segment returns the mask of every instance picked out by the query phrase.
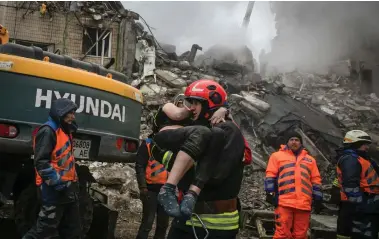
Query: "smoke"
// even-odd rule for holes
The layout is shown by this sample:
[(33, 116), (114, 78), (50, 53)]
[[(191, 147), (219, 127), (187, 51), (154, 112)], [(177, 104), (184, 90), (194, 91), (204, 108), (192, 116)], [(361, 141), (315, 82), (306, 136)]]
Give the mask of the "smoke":
[(326, 70), (327, 66), (339, 60), (345, 60), (349, 58), (358, 60), (377, 61), (378, 51), (379, 29), (378, 25), (379, 19), (379, 2), (273, 2), (273, 8), (276, 19), (277, 36), (272, 42), (272, 51), (267, 58), (270, 66), (276, 67), (278, 71), (290, 71), (296, 69), (317, 71), (320, 70)]
[(190, 2), (123, 2), (124, 7), (140, 14), (154, 30), (153, 33), (159, 42), (175, 45), (178, 55), (191, 49), (192, 44), (197, 44), (203, 47), (203, 51), (205, 51), (215, 44), (219, 44), (232, 46), (239, 45), (246, 45), (252, 50), (255, 57), (257, 57), (261, 49), (266, 49), (266, 52), (270, 50), (270, 41), (275, 35), (275, 30), (273, 16), (270, 11), (268, 2), (256, 2), (251, 17), (250, 23), (246, 32), (241, 27), (248, 2), (206, 2), (192, 1)]

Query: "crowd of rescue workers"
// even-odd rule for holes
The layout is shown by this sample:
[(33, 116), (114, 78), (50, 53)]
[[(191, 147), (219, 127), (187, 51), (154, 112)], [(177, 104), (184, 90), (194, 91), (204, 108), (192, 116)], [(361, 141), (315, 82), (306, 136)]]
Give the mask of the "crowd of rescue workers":
[[(136, 173), (143, 209), (142, 221), (136, 239), (147, 239), (156, 217), (156, 226), (154, 239), (165, 239), (169, 225), (169, 217), (173, 217), (167, 239), (190, 239), (194, 238), (223, 239), (237, 238), (240, 226), (240, 217), (241, 205), (238, 197), (243, 177), (244, 167), (252, 162), (251, 150), (229, 110), (225, 88), (213, 80), (202, 79), (194, 82), (186, 88), (185, 92), (175, 97), (172, 103), (167, 103), (160, 107), (153, 120), (152, 134), (142, 141), (137, 153)], [(23, 238), (82, 238), (79, 212), (78, 193), (79, 189), (72, 144), (72, 135), (78, 128), (75, 119), (76, 104), (68, 99), (62, 98), (53, 102), (47, 122), (39, 128), (34, 136), (34, 161), (37, 174), (36, 182), (41, 194), (42, 206), (35, 225)], [(270, 156), (266, 170), (265, 187), (267, 198), (275, 207), (275, 239), (305, 239), (309, 228), (311, 211), (320, 213), (323, 197), (321, 187), (322, 180), (315, 159), (304, 149), (301, 135), (292, 130), (279, 150)], [(341, 148), (338, 152), (337, 178), (334, 184), (340, 192), (340, 201), (337, 225), (337, 238), (350, 238), (355, 239), (378, 238), (379, 168), (367, 154), (371, 139), (368, 134), (360, 130), (353, 130), (346, 133)]]

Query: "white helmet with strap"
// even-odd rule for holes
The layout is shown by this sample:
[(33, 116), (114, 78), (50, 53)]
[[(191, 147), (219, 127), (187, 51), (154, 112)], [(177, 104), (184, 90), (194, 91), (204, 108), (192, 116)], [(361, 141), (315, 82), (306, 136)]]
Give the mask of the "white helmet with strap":
[(347, 132), (343, 140), (343, 143), (346, 144), (350, 144), (358, 142), (363, 142), (372, 143), (372, 140), (370, 136), (365, 132), (361, 130), (352, 130)]

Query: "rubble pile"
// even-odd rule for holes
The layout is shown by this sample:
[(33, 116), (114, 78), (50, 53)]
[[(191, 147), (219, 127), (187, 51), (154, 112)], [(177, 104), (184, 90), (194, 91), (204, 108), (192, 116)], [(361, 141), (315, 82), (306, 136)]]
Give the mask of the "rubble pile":
[[(359, 80), (347, 77), (334, 75), (326, 76), (321, 76), (310, 74), (305, 74), (297, 73), (296, 79), (301, 83), (294, 87), (286, 87), (289, 93), (295, 98), (318, 108), (327, 114), (338, 119), (347, 129), (352, 129), (358, 127), (369, 132), (375, 131), (379, 130), (378, 120), (379, 100), (375, 93), (367, 94), (361, 94), (359, 91)], [(284, 82), (290, 76), (288, 75), (283, 75), (282, 78)]]
[(88, 166), (94, 178), (98, 182), (91, 184), (92, 188), (96, 189), (104, 193), (108, 196), (108, 206), (115, 208), (119, 212), (117, 222), (115, 238), (131, 238), (135, 237), (142, 217), (142, 203), (139, 199), (139, 191), (134, 168), (134, 165), (131, 165), (120, 163), (92, 162), (82, 161), (79, 164)]
[[(373, 139), (378, 127), (378, 113), (379, 99), (375, 94), (366, 95), (358, 93), (359, 83), (347, 75), (320, 75), (304, 73), (296, 71), (262, 78), (254, 72), (254, 61), (240, 61), (230, 54), (220, 54), (220, 48), (216, 46), (194, 61), (194, 55), (201, 47), (195, 44), (191, 50), (178, 57), (175, 52), (168, 53), (161, 49), (155, 50), (150, 43), (145, 43), (135, 58), (139, 60), (139, 71), (132, 74), (133, 80), (131, 84), (140, 90), (144, 96), (140, 139), (146, 138), (151, 132), (152, 120), (159, 107), (165, 103), (171, 101), (178, 94), (184, 92), (185, 87), (199, 79), (212, 79), (223, 85), (229, 94), (228, 100), (233, 118), (239, 124), (244, 135), (253, 150), (253, 164), (245, 168), (245, 175), (240, 194), (242, 205), (245, 210), (254, 209), (264, 210), (272, 207), (265, 200), (265, 194), (263, 188), (264, 172), (266, 168), (268, 157), (285, 142), (285, 134), (290, 130), (296, 130), (303, 136), (304, 146), (317, 160), (323, 179), (323, 184), (329, 184), (334, 178), (334, 159), (335, 149), (340, 146), (344, 134), (348, 129), (359, 128), (374, 134)], [(95, 187), (106, 192), (110, 199), (110, 204), (119, 209), (120, 215), (118, 220), (117, 233), (124, 236), (134, 237), (141, 219), (142, 208), (133, 165), (97, 163), (91, 163), (89, 167), (97, 181)], [(140, 67), (150, 67), (148, 72)], [(250, 234), (244, 231), (241, 236)], [(155, 56), (150, 54), (155, 51)], [(245, 53), (250, 50), (244, 49)]]

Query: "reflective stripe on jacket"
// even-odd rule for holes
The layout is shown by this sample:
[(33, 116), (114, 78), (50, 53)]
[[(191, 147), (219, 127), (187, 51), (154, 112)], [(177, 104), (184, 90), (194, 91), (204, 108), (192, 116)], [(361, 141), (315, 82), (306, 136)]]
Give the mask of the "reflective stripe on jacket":
[[(76, 182), (78, 179), (75, 167), (75, 161), (73, 153), (72, 142), (72, 136), (66, 134), (53, 120), (49, 120), (42, 126), (48, 126), (52, 128), (55, 132), (56, 136), (56, 144), (54, 149), (51, 155), (51, 159), (50, 164), (52, 168), (45, 169), (38, 172), (36, 171), (36, 185), (39, 186), (41, 185), (43, 181), (39, 173), (44, 173), (47, 175), (56, 174), (50, 178), (54, 178), (54, 180), (45, 180), (44, 182), (48, 185), (54, 185), (60, 182), (67, 182), (69, 181)], [(35, 148), (35, 135), (33, 138), (33, 148)]]
[[(239, 214), (238, 210), (231, 212), (227, 212), (219, 214), (199, 214), (199, 216), (206, 227), (207, 229), (216, 230), (235, 230), (239, 228)], [(189, 226), (202, 227), (202, 225), (198, 219), (196, 219), (198, 218), (194, 216), (192, 217), (193, 225), (191, 221), (192, 220), (187, 220), (185, 224)]]
[[(149, 158), (145, 173), (145, 177), (147, 185), (148, 184), (162, 184), (166, 183), (168, 176), (168, 172), (163, 164), (162, 164), (155, 159), (152, 153), (153, 147), (155, 146), (151, 139), (147, 138), (146, 141), (146, 145), (148, 150)], [(171, 155), (166, 152), (163, 158), (163, 161), (167, 161), (169, 162), (169, 159), (166, 159)]]
[(359, 187), (343, 187), (342, 172), (337, 163), (337, 172), (338, 180), (340, 187), (340, 193), (342, 201), (347, 201), (355, 203), (361, 203), (363, 200), (363, 192), (371, 194), (375, 194), (379, 195), (379, 177), (372, 164), (370, 161), (365, 159), (357, 154), (352, 150), (344, 150), (345, 153), (350, 154), (357, 159), (361, 166), (361, 170), (360, 177)]
[(316, 200), (322, 200), (321, 183), (321, 177), (315, 159), (309, 155), (305, 149), (302, 149), (300, 153), (296, 156), (294, 154), (287, 146), (281, 144), (281, 149), (271, 155), (268, 164), (266, 171), (265, 186), (265, 190), (268, 192), (278, 193), (279, 197), (278, 205), (285, 207), (289, 207), (304, 210), (311, 210), (312, 201), (312, 197)]
[(336, 187), (340, 187), (340, 186), (339, 182), (338, 177), (336, 177), (333, 182), (332, 185)]

